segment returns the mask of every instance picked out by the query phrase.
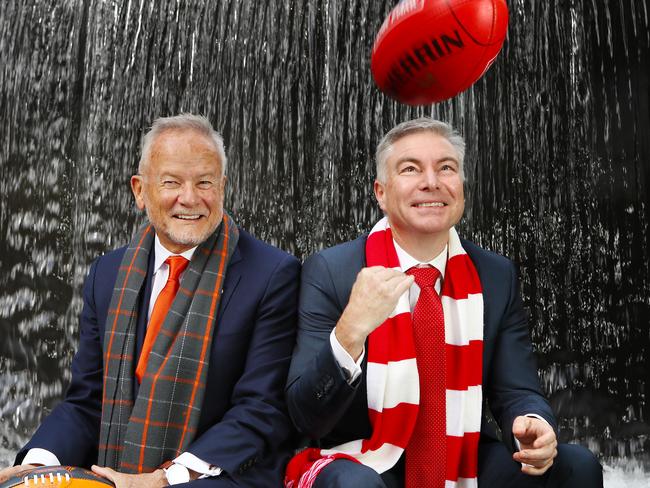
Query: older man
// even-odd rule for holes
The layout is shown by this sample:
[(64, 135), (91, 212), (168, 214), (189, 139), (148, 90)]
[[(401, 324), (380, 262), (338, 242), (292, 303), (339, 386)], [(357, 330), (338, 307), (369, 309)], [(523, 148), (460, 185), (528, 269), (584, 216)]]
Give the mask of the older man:
[[(290, 414), (299, 430), (318, 442), (318, 447), (305, 450), (291, 460), (285, 486), (302, 488), (377, 487), (441, 488), (455, 486), (464, 487), (603, 486), (600, 466), (590, 452), (578, 446), (557, 446), (555, 417), (541, 392), (514, 265), (510, 261), (460, 238), (454, 228), (464, 211), (463, 171), (464, 141), (449, 125), (423, 117), (396, 126), (378, 144), (375, 195), (385, 216), (368, 235), (316, 254), (304, 263), (299, 306), (299, 329), (287, 389)], [(500, 436), (491, 423), (483, 421), (486, 402), (501, 430)]]
[[(140, 228), (129, 245), (98, 258), (92, 265), (85, 285), (79, 348), (72, 362), (72, 382), (63, 402), (54, 409), (18, 456), (16, 462), (50, 465), (60, 464), (90, 467), (119, 486), (164, 486), (192, 481), (192, 485), (210, 487), (243, 486), (259, 487), (280, 485), (291, 430), (283, 392), (294, 339), (295, 315), (300, 265), (294, 257), (259, 241), (237, 227), (223, 209), (226, 160), (222, 138), (204, 117), (184, 115), (157, 119), (144, 140), (139, 172), (130, 180), (137, 207), (146, 210), (149, 223)], [(21, 466), (0, 471), (0, 480), (15, 473)]]

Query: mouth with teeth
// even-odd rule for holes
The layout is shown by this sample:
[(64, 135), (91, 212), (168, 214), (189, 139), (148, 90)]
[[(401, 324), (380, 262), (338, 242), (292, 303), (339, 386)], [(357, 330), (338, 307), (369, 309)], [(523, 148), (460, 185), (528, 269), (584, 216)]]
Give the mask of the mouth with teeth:
[(418, 203), (414, 205), (417, 208), (424, 208), (439, 207), (443, 207), (447, 205), (446, 203), (440, 202), (421, 202), (423, 203)]
[(198, 220), (202, 218), (202, 215), (198, 214), (177, 214), (173, 216), (175, 217), (174, 218), (186, 221), (194, 221)]

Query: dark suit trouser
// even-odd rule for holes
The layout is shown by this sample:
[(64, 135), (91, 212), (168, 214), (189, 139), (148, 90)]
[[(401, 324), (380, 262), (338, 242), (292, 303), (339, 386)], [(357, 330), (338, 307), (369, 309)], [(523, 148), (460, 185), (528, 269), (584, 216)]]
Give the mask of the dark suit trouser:
[[(512, 460), (512, 455), (502, 442), (486, 442), (480, 444), (479, 452), (478, 483), (480, 488), (603, 488), (602, 467), (590, 451), (580, 446), (564, 444), (558, 446), (558, 455), (552, 467), (542, 476), (531, 476), (521, 473), (521, 465)], [(403, 463), (399, 462), (396, 467), (380, 476), (370, 468), (348, 460), (338, 460), (331, 463), (322, 470), (314, 484), (314, 488), (403, 488)]]

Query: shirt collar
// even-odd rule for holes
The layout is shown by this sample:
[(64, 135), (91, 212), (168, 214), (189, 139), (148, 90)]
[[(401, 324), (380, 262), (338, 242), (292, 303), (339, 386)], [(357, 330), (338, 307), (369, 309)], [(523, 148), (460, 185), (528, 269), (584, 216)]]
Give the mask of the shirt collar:
[(188, 250), (180, 254), (174, 253), (165, 248), (160, 241), (158, 236), (156, 233), (155, 237), (154, 250), (154, 263), (153, 274), (157, 273), (160, 268), (167, 258), (173, 255), (179, 255), (185, 257), (189, 262), (191, 259), (198, 246)]
[(431, 265), (440, 271), (440, 279), (444, 278), (445, 271), (446, 267), (448, 247), (446, 244), (443, 251), (430, 261), (424, 263), (419, 261), (410, 255), (403, 249), (399, 246), (395, 240), (393, 240), (394, 245), (400, 264), (401, 271), (405, 272), (411, 268), (423, 264)]

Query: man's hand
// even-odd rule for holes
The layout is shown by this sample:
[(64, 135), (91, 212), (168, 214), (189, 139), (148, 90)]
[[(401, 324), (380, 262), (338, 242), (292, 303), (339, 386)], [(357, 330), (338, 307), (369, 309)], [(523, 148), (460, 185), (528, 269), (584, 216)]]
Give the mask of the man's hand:
[(519, 416), (514, 420), (512, 431), (516, 439), (520, 442), (521, 450), (513, 454), (513, 459), (522, 464), (522, 472), (531, 475), (539, 476), (543, 474), (550, 468), (553, 463), (553, 459), (557, 456), (557, 441), (555, 433), (552, 427), (546, 422), (537, 418), (531, 417)]
[(156, 488), (169, 486), (167, 479), (163, 470), (159, 469), (151, 473), (135, 474), (127, 474), (118, 472), (110, 468), (93, 465), (91, 469), (95, 473), (109, 480), (114, 484), (116, 488)]
[(395, 307), (400, 296), (410, 287), (414, 280), (413, 276), (408, 275), (396, 270), (379, 266), (362, 269), (358, 274), (351, 291), (349, 301), (336, 326), (335, 336), (341, 345), (355, 361), (360, 357), (367, 336), (386, 320)]
[(23, 474), (39, 466), (29, 464), (27, 465), (19, 465), (5, 468), (0, 470), (0, 483), (3, 483), (9, 479), (16, 476), (23, 477)]

